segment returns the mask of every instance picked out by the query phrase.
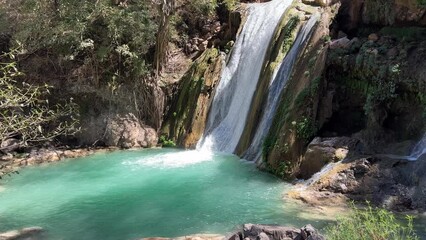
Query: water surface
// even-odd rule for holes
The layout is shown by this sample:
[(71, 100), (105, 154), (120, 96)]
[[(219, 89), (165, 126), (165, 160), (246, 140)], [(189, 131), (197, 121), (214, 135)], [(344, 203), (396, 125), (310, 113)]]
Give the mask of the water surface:
[(121, 151), (110, 153), (102, 153), (79, 159), (69, 160), (49, 165), (24, 168), (19, 174), (2, 181), (4, 191), (0, 193), (0, 232), (30, 226), (41, 226), (47, 230), (49, 239), (109, 240), (134, 239), (140, 237), (157, 236), (172, 237), (198, 233), (225, 233), (244, 223), (287, 224), (298, 226), (316, 222), (299, 216), (300, 210), (295, 205), (282, 201), (282, 194), (289, 186), (273, 176), (258, 171), (253, 165), (240, 160), (235, 156), (204, 152), (154, 149), (153, 150)]

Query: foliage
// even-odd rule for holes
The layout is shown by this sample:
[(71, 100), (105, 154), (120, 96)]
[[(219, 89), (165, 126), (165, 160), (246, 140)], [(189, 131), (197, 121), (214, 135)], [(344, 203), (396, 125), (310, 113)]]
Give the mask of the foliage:
[(379, 73), (374, 80), (374, 85), (371, 86), (367, 95), (366, 102), (364, 106), (365, 113), (368, 115), (372, 113), (376, 107), (380, 104), (388, 101), (397, 97), (396, 90), (396, 83), (398, 79), (400, 72), (400, 68), (399, 63), (395, 65), (388, 68), (390, 69), (382, 68), (380, 69)]
[(305, 117), (300, 121), (293, 121), (292, 124), (295, 128), (296, 130), (296, 134), (298, 138), (304, 140), (305, 142), (309, 142), (310, 139), (314, 136), (317, 131), (317, 129), (315, 125), (312, 121), (312, 120), (306, 117)]
[(391, 212), (383, 209), (373, 208), (369, 205), (366, 209), (357, 209), (354, 205), (352, 214), (350, 216), (338, 219), (338, 223), (337, 224), (326, 229), (327, 235), (326, 233), (327, 239), (334, 240), (383, 240), (387, 239), (398, 240), (416, 240), (420, 239), (416, 235), (413, 229), (413, 218), (408, 216), (406, 217), (407, 221), (407, 225), (404, 225), (399, 222)]
[(159, 141), (162, 145), (164, 147), (176, 147), (176, 143), (172, 140), (170, 139), (166, 139), (168, 138), (164, 135), (162, 135), (159, 140)]
[(237, 0), (224, 0), (220, 1), (225, 5), (227, 9), (231, 11), (235, 10), (236, 7), (239, 1)]
[(190, 12), (196, 15), (199, 14), (210, 16), (215, 14), (215, 11), (218, 4), (216, 0), (191, 0), (189, 8), (190, 6), (189, 12)]
[(417, 0), (417, 3), (421, 6), (426, 6), (426, 0)]
[[(59, 136), (73, 134), (78, 131), (77, 127), (78, 122), (76, 118), (77, 114), (77, 106), (71, 100), (63, 104), (57, 104), (51, 105), (46, 98), (50, 93), (51, 87), (47, 85), (39, 86), (31, 85), (27, 83), (17, 83), (16, 78), (23, 74), (16, 68), (16, 62), (9, 62), (7, 63), (0, 63), (0, 143), (10, 138), (19, 139), (19, 145), (28, 145), (40, 142), (51, 140)], [(14, 54), (8, 54), (10, 58), (14, 58)]]
[(420, 104), (420, 105), (423, 109), (423, 117), (426, 118), (426, 94), (420, 92), (417, 94), (417, 98)]
[[(402, 39), (409, 41), (426, 39), (426, 28), (418, 27), (385, 27), (380, 30), (381, 34), (395, 37), (399, 40), (404, 40)], [(426, 5), (426, 0), (424, 0), (425, 2), (425, 7)]]
[(26, 50), (30, 52), (47, 49), (77, 63), (87, 65), (93, 72), (96, 85), (100, 79), (110, 79), (113, 75), (121, 80), (144, 75), (148, 70), (145, 61), (146, 55), (155, 42), (156, 25), (149, 10), (149, 1), (138, 1), (132, 2), (125, 6), (118, 6), (109, 0), (89, 1), (67, 0), (60, 1), (55, 8), (50, 0), (30, 0), (23, 2), (21, 7), (22, 19), (17, 27), (15, 38), (23, 43)]
[(286, 161), (283, 161), (279, 163), (279, 167), (275, 170), (275, 174), (282, 178), (285, 178), (291, 171), (291, 163)]

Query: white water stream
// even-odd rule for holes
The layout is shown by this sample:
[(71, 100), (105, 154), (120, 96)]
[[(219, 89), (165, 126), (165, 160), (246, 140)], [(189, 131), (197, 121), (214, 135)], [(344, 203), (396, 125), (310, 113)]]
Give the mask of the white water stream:
[(426, 132), (423, 137), (416, 145), (412, 151), (410, 157), (416, 160), (421, 156), (424, 154), (426, 154)]
[(207, 125), (204, 137), (199, 144), (199, 148), (210, 148), (211, 150), (224, 152), (233, 153), (239, 141), (245, 126), (247, 116), (250, 109), (251, 101), (255, 91), (266, 52), (275, 30), (285, 10), (289, 7), (292, 2), (291, 0), (274, 0), (266, 3), (248, 4), (248, 16), (241, 33), (237, 38), (230, 59), (222, 73), (220, 82), (216, 90)]

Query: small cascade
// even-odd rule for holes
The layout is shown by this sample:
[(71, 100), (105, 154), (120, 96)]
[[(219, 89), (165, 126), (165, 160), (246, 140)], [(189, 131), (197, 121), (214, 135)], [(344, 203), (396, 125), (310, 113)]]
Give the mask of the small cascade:
[(251, 100), (254, 95), (265, 55), (270, 42), (276, 28), (283, 14), (293, 1), (289, 0), (274, 0), (269, 2), (252, 4), (248, 4), (248, 17), (241, 33), (238, 37), (235, 44), (230, 58), (222, 73), (221, 79), (216, 91), (210, 112), (204, 138), (199, 142), (198, 147), (205, 148), (210, 147), (212, 150), (233, 153), (238, 143), (243, 131), (248, 113), (250, 109)]
[(281, 94), (291, 74), (295, 62), (299, 54), (304, 48), (316, 23), (319, 18), (318, 14), (312, 16), (299, 32), (295, 41), (291, 49), (281, 63), (277, 72), (273, 74), (271, 82), (268, 91), (268, 97), (266, 105), (264, 107), (264, 113), (249, 147), (243, 155), (244, 159), (258, 162), (261, 158), (261, 149), (263, 141), (270, 128), (273, 121), (273, 118), (280, 101)]
[(425, 133), (422, 139), (418, 142), (414, 148), (411, 153), (410, 158), (412, 158), (416, 160), (421, 156), (424, 154), (426, 154), (426, 133)]
[(402, 159), (410, 161), (416, 161), (424, 154), (426, 154), (426, 132), (423, 137), (415, 146), (411, 152), (412, 153), (408, 156), (404, 156), (391, 154), (378, 154), (377, 156), (381, 157), (385, 157), (395, 159)]

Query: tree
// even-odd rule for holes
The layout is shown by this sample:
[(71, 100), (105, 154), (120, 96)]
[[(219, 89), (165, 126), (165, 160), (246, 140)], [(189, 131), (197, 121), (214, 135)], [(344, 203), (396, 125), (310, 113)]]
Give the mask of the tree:
[[(38, 86), (29, 84), (24, 82), (19, 83), (16, 79), (23, 74), (17, 68), (14, 55), (11, 52), (2, 56), (0, 59), (8, 59), (13, 61), (5, 62), (0, 62), (0, 144), (9, 139), (14, 139), (19, 146), (27, 146), (42, 142), (50, 141), (59, 136), (75, 134), (79, 129), (77, 127), (78, 122), (77, 118), (77, 105), (70, 100), (62, 104), (50, 104), (47, 97), (50, 93), (51, 86), (46, 85)], [(0, 150), (5, 151), (4, 147)]]
[(158, 5), (159, 13), (159, 25), (156, 40), (156, 44), (154, 60), (154, 65), (157, 77), (162, 69), (162, 68), (166, 61), (168, 47), (169, 39), (169, 26), (170, 18), (174, 10), (175, 6), (175, 0), (152, 0), (154, 4)]

